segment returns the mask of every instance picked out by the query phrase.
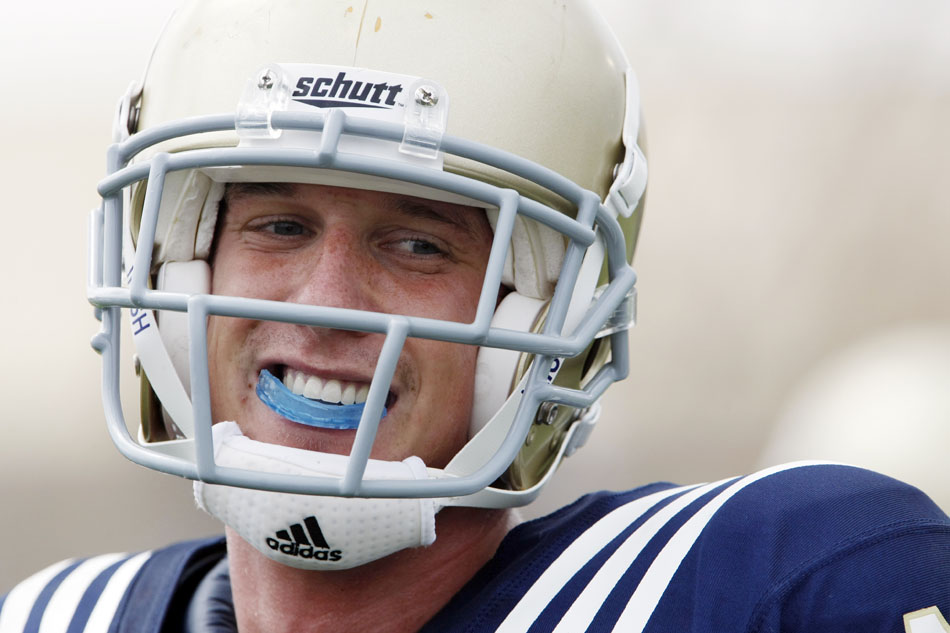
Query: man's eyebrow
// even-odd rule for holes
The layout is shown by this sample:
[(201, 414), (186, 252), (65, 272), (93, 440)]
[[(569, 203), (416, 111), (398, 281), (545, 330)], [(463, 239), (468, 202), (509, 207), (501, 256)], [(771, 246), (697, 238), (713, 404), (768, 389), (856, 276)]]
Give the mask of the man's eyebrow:
[(268, 196), (266, 195), (292, 197), (296, 191), (296, 186), (292, 183), (266, 182), (231, 182), (226, 185), (224, 200), (231, 201), (244, 197), (253, 196)]
[(405, 215), (412, 217), (431, 220), (453, 226), (475, 237), (479, 236), (476, 228), (477, 220), (472, 213), (482, 211), (475, 207), (468, 207), (464, 210), (450, 207), (440, 206), (436, 207), (428, 204), (422, 200), (399, 198), (394, 205), (396, 211)]

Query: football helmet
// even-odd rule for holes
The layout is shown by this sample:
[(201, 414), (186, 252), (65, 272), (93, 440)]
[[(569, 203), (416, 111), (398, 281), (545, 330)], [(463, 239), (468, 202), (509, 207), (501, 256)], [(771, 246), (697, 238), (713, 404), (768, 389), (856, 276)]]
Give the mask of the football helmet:
[[(563, 458), (582, 446), (596, 420), (601, 393), (628, 372), (628, 330), (634, 319), (636, 277), (630, 265), (642, 215), (647, 168), (642, 146), (638, 85), (624, 54), (605, 22), (586, 1), (369, 0), (361, 7), (338, 1), (202, 0), (187, 3), (174, 14), (156, 45), (142, 84), (134, 83), (119, 102), (106, 177), (98, 184), (103, 204), (91, 214), (88, 297), (102, 323), (92, 343), (103, 359), (103, 398), (110, 435), (122, 454), (141, 465), (207, 483), (302, 495), (391, 499), (439, 499), (439, 506), (511, 507), (532, 501)], [(494, 241), (475, 318), (467, 323), (211, 294), (209, 257), (214, 246), (218, 208), (229, 182), (310, 183), (389, 192), (484, 207), (493, 227)], [(364, 406), (339, 417), (357, 430), (350, 454), (328, 472), (224, 464), (212, 430), (206, 324), (212, 315), (383, 334), (385, 341)], [(407, 336), (478, 346), (470, 440), (444, 468), (392, 468), (369, 459), (395, 366)], [(132, 359), (142, 384), (139, 437), (129, 431), (119, 399), (120, 365)], [(130, 325), (136, 354), (120, 354), (120, 324), (125, 314)], [(321, 408), (311, 415), (335, 417)]]

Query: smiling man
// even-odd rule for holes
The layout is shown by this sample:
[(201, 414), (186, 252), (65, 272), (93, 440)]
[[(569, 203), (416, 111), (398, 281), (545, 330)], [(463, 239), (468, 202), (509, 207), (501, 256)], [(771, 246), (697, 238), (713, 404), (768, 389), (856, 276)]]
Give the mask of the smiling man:
[[(227, 187), (220, 207), (211, 263), (213, 293), (470, 323), (474, 319), (492, 243), (492, 230), (483, 209), (380, 192), (313, 185), (238, 183)], [(241, 420), (241, 432), (248, 438), (273, 444), (342, 455), (350, 453), (359, 416), (349, 416), (347, 407), (362, 412), (385, 335), (215, 316), (209, 324), (212, 411), (216, 420)], [(288, 630), (346, 625), (348, 630), (371, 630), (382, 620), (397, 629), (414, 630), (426, 621), (404, 605), (407, 594), (426, 595), (425, 604), (444, 604), (491, 555), (511, 525), (508, 513), (452, 508), (439, 515), (438, 539), (422, 557), (410, 549), (347, 573), (322, 574), (303, 573), (260, 556), (243, 538), (229, 530), (230, 582), (238, 605), (272, 627), (297, 610), (306, 617), (287, 619)], [(430, 466), (443, 468), (467, 441), (473, 401), (477, 348), (465, 344), (408, 338), (398, 361), (371, 456), (379, 460), (401, 460), (414, 455)], [(313, 596), (334, 596), (331, 606), (302, 610), (286, 608), (294, 594), (301, 604), (317, 604)], [(386, 592), (365, 581), (369, 574), (385, 579)], [(262, 584), (260, 578), (292, 576), (292, 580)], [(326, 556), (345, 563), (346, 553), (333, 550)], [(443, 570), (433, 585), (430, 565)], [(263, 391), (261, 380), (277, 383)], [(320, 401), (319, 413), (307, 401)]]
[[(134, 85), (120, 101), (100, 209), (92, 213), (90, 295), (103, 325), (92, 344), (103, 356), (103, 400), (110, 433), (120, 452), (139, 464), (193, 480), (196, 503), (224, 524), (224, 537), (180, 543), (145, 552), (67, 560), (26, 579), (0, 601), (0, 631), (216, 632), (489, 631), (743, 632), (942, 631), (950, 604), (950, 521), (922, 492), (881, 475), (839, 464), (795, 463), (701, 485), (656, 484), (589, 495), (549, 516), (520, 524), (513, 510), (534, 500), (563, 459), (581, 448), (597, 420), (602, 393), (627, 374), (636, 295), (631, 263), (643, 209), (646, 180), (637, 82), (612, 34), (584, 0), (373, 0), (355, 5), (333, 0), (195, 0), (184, 5), (163, 30), (142, 85)], [(119, 398), (119, 365), (131, 361), (141, 379), (141, 427), (130, 434)], [(128, 318), (136, 354), (120, 351), (121, 323)]]

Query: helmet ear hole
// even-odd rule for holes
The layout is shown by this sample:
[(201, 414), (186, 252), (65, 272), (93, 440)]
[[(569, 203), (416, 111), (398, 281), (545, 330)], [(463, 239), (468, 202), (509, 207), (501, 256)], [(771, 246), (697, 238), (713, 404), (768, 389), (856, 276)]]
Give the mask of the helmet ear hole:
[[(473, 436), (485, 426), (504, 404), (516, 383), (515, 373), (523, 353), (508, 349), (481, 347), (478, 352), (475, 377), (474, 398), (469, 437)], [(547, 302), (520, 294), (515, 290), (505, 296), (496, 309), (492, 320), (491, 327), (527, 332), (532, 331)]]

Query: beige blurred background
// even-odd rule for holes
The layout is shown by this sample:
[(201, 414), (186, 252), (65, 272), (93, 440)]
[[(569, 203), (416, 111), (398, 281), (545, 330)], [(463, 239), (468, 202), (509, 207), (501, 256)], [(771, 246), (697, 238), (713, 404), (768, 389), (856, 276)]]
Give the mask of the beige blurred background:
[[(791, 459), (816, 456), (871, 466), (920, 485), (947, 508), (950, 502), (946, 448), (950, 443), (950, 55), (950, 5), (942, 0), (787, 0), (696, 2), (598, 0), (639, 71), (650, 144), (650, 200), (636, 264), (640, 277), (640, 323), (634, 333), (632, 379), (610, 392), (600, 426), (586, 449), (571, 459), (529, 514), (538, 514), (593, 488), (624, 488), (660, 479), (689, 482), (712, 479)], [(3, 279), (0, 471), (0, 594), (33, 570), (66, 556), (153, 547), (187, 536), (215, 533), (218, 527), (192, 507), (188, 482), (146, 471), (120, 458), (106, 435), (99, 400), (99, 361), (87, 343), (97, 328), (84, 297), (87, 211), (97, 204), (94, 185), (102, 173), (115, 99), (141, 72), (172, 1), (112, 0), (89, 3), (39, 0), (7, 6), (0, 24), (0, 49), (5, 69), (0, 102), (4, 146), (0, 156), (4, 203), (0, 250)]]

